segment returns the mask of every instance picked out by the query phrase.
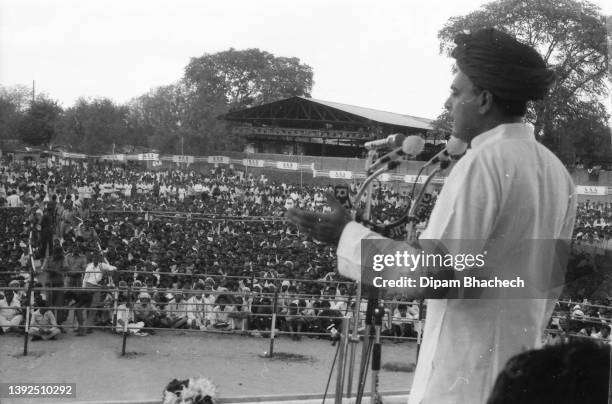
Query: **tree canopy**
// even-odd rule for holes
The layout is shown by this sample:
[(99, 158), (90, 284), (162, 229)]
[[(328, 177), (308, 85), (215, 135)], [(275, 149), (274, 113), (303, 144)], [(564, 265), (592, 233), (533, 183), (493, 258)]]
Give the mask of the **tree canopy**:
[[(536, 48), (556, 73), (557, 79), (547, 99), (530, 104), (527, 117), (534, 125), (539, 139), (568, 163), (582, 149), (575, 146), (586, 141), (582, 138), (595, 136), (588, 128), (607, 123), (608, 115), (601, 101), (607, 96), (606, 80), (610, 77), (607, 41), (608, 33), (606, 29), (604, 16), (596, 5), (584, 0), (499, 0), (485, 5), (480, 9), (467, 15), (450, 18), (439, 32), (440, 52), (448, 55), (454, 47), (453, 39), (458, 33), (486, 27), (494, 27), (515, 36), (519, 40)], [(577, 130), (570, 133), (566, 130), (569, 125)], [(588, 120), (592, 125), (580, 126)]]
[(128, 130), (128, 107), (115, 104), (112, 100), (103, 98), (89, 100), (80, 98), (75, 105), (65, 111), (61, 121), (58, 136), (54, 139), (54, 143), (69, 149), (91, 154), (105, 154), (112, 150), (113, 144), (118, 145), (129, 143), (132, 139)]
[(277, 57), (270, 53), (255, 48), (241, 51), (230, 48), (229, 50), (213, 54), (206, 54), (197, 58), (192, 58), (185, 70), (184, 78), (186, 83), (196, 91), (208, 94), (214, 97), (223, 97), (230, 110), (245, 108), (293, 96), (302, 96), (309, 97), (313, 84), (313, 72), (311, 67), (305, 64), (301, 64), (298, 58)]
[(36, 146), (46, 144), (56, 135), (58, 123), (62, 113), (62, 109), (57, 102), (43, 97), (37, 97), (39, 98), (32, 102), (19, 121), (17, 130), (21, 139), (27, 144)]

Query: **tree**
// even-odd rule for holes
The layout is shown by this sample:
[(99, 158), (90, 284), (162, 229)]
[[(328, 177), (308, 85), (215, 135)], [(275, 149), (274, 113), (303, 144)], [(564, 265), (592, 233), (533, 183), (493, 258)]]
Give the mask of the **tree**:
[(561, 159), (567, 161), (576, 161), (577, 157), (588, 166), (592, 164), (612, 161), (612, 149), (610, 133), (610, 129), (602, 118), (605, 113), (604, 106), (600, 104), (597, 110), (592, 109), (593, 105), (589, 103), (577, 104), (579, 110), (571, 113), (564, 117), (564, 120), (557, 130), (560, 140), (561, 146)]
[(185, 86), (180, 83), (155, 88), (148, 93), (131, 101), (129, 105), (131, 118), (135, 125), (143, 128), (146, 136), (146, 144), (150, 147), (165, 152), (173, 153), (181, 151), (177, 143), (187, 135), (182, 128), (186, 120), (186, 106), (187, 98)]
[[(604, 19), (599, 8), (586, 0), (500, 0), (484, 5), (481, 9), (464, 16), (452, 17), (439, 32), (440, 52), (449, 54), (454, 47), (453, 38), (460, 32), (474, 30), (485, 27), (495, 27), (538, 49), (547, 63), (553, 67), (557, 76), (557, 80), (546, 100), (531, 103), (527, 117), (534, 125), (539, 139), (556, 153), (561, 153), (561, 128), (574, 114), (588, 110), (599, 111), (598, 120), (608, 120), (605, 109), (600, 108), (601, 100), (607, 94), (606, 79), (611, 76), (608, 70), (607, 33)], [(583, 108), (586, 104), (591, 107)]]
[(19, 135), (18, 131), (20, 123), (31, 101), (31, 91), (27, 86), (0, 87), (0, 139), (18, 139)]
[(183, 82), (185, 89), (185, 118), (181, 129), (189, 134), (185, 139), (193, 149), (208, 153), (218, 150), (243, 150), (244, 139), (234, 135), (228, 130), (227, 123), (217, 119), (218, 116), (231, 110), (246, 108), (294, 96), (310, 97), (313, 81), (313, 73), (311, 67), (300, 63), (299, 58), (276, 57), (272, 54), (258, 49), (237, 50), (230, 48), (229, 50), (213, 54), (206, 54), (198, 58), (192, 58), (186, 67)]
[[(25, 112), (30, 105), (32, 98), (32, 91), (29, 87), (22, 85), (15, 85), (17, 86), (5, 87), (0, 87), (0, 99), (4, 100), (9, 103), (15, 106), (16, 109), (21, 112)], [(44, 98), (48, 98), (49, 96), (43, 95)]]
[(198, 58), (192, 58), (185, 70), (184, 78), (187, 85), (194, 86), (198, 92), (205, 93), (214, 98), (223, 97), (230, 110), (245, 108), (293, 96), (301, 96), (310, 97), (313, 81), (313, 75), (312, 68), (305, 64), (301, 64), (299, 58), (276, 57), (272, 54), (258, 49), (237, 50), (231, 49), (214, 54), (206, 54)]
[(126, 106), (117, 105), (109, 99), (104, 98), (88, 100), (82, 98), (76, 101), (74, 106), (66, 110), (59, 127), (58, 134), (54, 139), (54, 143), (62, 145), (74, 150), (95, 155), (110, 153), (115, 148), (128, 144), (133, 140), (130, 136), (128, 116), (130, 112)]
[(47, 145), (55, 135), (58, 123), (62, 113), (62, 109), (57, 102), (43, 97), (40, 97), (31, 103), (29, 107), (21, 118), (18, 124), (18, 133), (23, 142), (30, 145)]
[(452, 130), (452, 119), (447, 109), (443, 109), (445, 110), (432, 122), (432, 130), (428, 132), (428, 140), (440, 141), (441, 140), (448, 140), (451, 134)]

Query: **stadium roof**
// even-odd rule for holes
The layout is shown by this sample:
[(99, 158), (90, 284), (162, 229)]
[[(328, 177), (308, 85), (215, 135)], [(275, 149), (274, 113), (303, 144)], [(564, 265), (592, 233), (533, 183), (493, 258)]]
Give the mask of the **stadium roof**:
[(310, 124), (314, 125), (321, 124), (335, 124), (357, 126), (367, 126), (379, 124), (396, 128), (409, 128), (413, 130), (431, 130), (433, 121), (429, 119), (368, 108), (333, 102), (297, 96), (245, 109), (230, 112), (218, 118), (232, 121), (268, 125), (285, 125), (290, 126)]
[(372, 121), (399, 126), (404, 126), (428, 130), (432, 129), (431, 124), (433, 120), (426, 118), (417, 117), (374, 109), (339, 103), (315, 99), (308, 99), (304, 98), (304, 99), (331, 107), (356, 115), (362, 116)]

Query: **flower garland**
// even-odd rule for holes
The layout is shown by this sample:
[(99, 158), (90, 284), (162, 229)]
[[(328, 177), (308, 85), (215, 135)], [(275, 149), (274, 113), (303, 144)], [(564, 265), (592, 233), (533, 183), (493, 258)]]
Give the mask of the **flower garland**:
[(212, 381), (206, 378), (201, 377), (199, 378), (191, 378), (187, 380), (180, 381), (176, 379), (172, 380), (166, 387), (163, 393), (163, 404), (217, 404), (217, 398), (216, 385), (213, 384)]

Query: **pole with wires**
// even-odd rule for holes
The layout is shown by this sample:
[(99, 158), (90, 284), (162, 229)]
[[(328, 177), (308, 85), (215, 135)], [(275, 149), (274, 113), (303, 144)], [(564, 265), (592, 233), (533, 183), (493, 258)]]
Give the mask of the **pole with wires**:
[(26, 294), (26, 319), (25, 323), (24, 346), (24, 356), (27, 356), (28, 352), (28, 344), (29, 330), (30, 320), (32, 308), (32, 298), (34, 278), (35, 269), (35, 265), (31, 243), (32, 241), (32, 232), (30, 232), (28, 244), (28, 249), (30, 257), (30, 262), (31, 266), (30, 271), (30, 277)]

